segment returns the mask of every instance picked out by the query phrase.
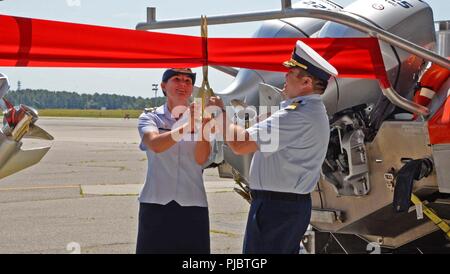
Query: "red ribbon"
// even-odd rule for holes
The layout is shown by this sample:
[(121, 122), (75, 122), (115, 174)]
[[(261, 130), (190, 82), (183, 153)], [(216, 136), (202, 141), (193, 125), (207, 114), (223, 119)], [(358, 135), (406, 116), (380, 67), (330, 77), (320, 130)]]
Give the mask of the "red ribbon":
[[(206, 61), (203, 47), (204, 41), (199, 37), (122, 29), (17, 17), (0, 15), (0, 66), (39, 67), (85, 67), (108, 68), (166, 68), (197, 67), (205, 64), (274, 71), (287, 71), (282, 65), (282, 61), (289, 60), (297, 38), (208, 38), (208, 56)], [(379, 46), (378, 40), (373, 38), (324, 38), (306, 39), (301, 39), (337, 68), (340, 77), (378, 79), (384, 87), (389, 86)]]

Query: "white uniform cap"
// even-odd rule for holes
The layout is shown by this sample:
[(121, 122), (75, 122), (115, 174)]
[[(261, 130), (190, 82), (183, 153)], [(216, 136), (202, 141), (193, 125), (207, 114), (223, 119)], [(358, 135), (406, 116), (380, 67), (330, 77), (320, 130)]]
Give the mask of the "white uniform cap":
[(337, 77), (338, 73), (337, 70), (327, 61), (314, 50), (302, 41), (298, 40), (295, 47), (290, 60), (284, 62), (283, 65), (290, 68), (295, 67), (299, 67), (303, 69), (312, 75), (318, 78), (323, 80), (328, 81), (331, 76)]

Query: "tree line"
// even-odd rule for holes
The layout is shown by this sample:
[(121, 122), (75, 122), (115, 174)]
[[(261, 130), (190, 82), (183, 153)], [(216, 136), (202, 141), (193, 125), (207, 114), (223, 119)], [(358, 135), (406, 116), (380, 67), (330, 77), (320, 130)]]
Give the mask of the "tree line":
[(109, 109), (142, 109), (148, 107), (160, 106), (165, 103), (166, 97), (148, 98), (111, 94), (101, 94), (97, 93), (91, 94), (79, 94), (75, 92), (59, 91), (52, 91), (40, 89), (24, 89), (17, 91), (11, 91), (5, 96), (9, 101), (15, 105), (22, 104), (30, 106), (39, 109), (100, 109), (104, 108)]

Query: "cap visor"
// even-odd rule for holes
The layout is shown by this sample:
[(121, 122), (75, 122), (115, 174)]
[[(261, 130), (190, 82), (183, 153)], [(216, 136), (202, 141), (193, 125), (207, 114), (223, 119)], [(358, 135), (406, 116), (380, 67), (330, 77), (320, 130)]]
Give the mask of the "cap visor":
[(296, 67), (296, 65), (289, 60), (290, 61), (287, 61), (283, 62), (283, 64), (284, 66), (289, 68)]

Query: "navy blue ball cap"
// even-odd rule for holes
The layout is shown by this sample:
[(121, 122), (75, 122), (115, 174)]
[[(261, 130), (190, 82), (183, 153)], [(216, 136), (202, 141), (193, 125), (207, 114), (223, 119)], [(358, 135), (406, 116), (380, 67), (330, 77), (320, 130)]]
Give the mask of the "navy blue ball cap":
[(190, 68), (170, 68), (165, 71), (162, 77), (162, 82), (166, 82), (172, 77), (181, 74), (189, 76), (191, 79), (193, 84), (195, 84), (196, 77), (196, 73), (195, 72), (194, 74)]

